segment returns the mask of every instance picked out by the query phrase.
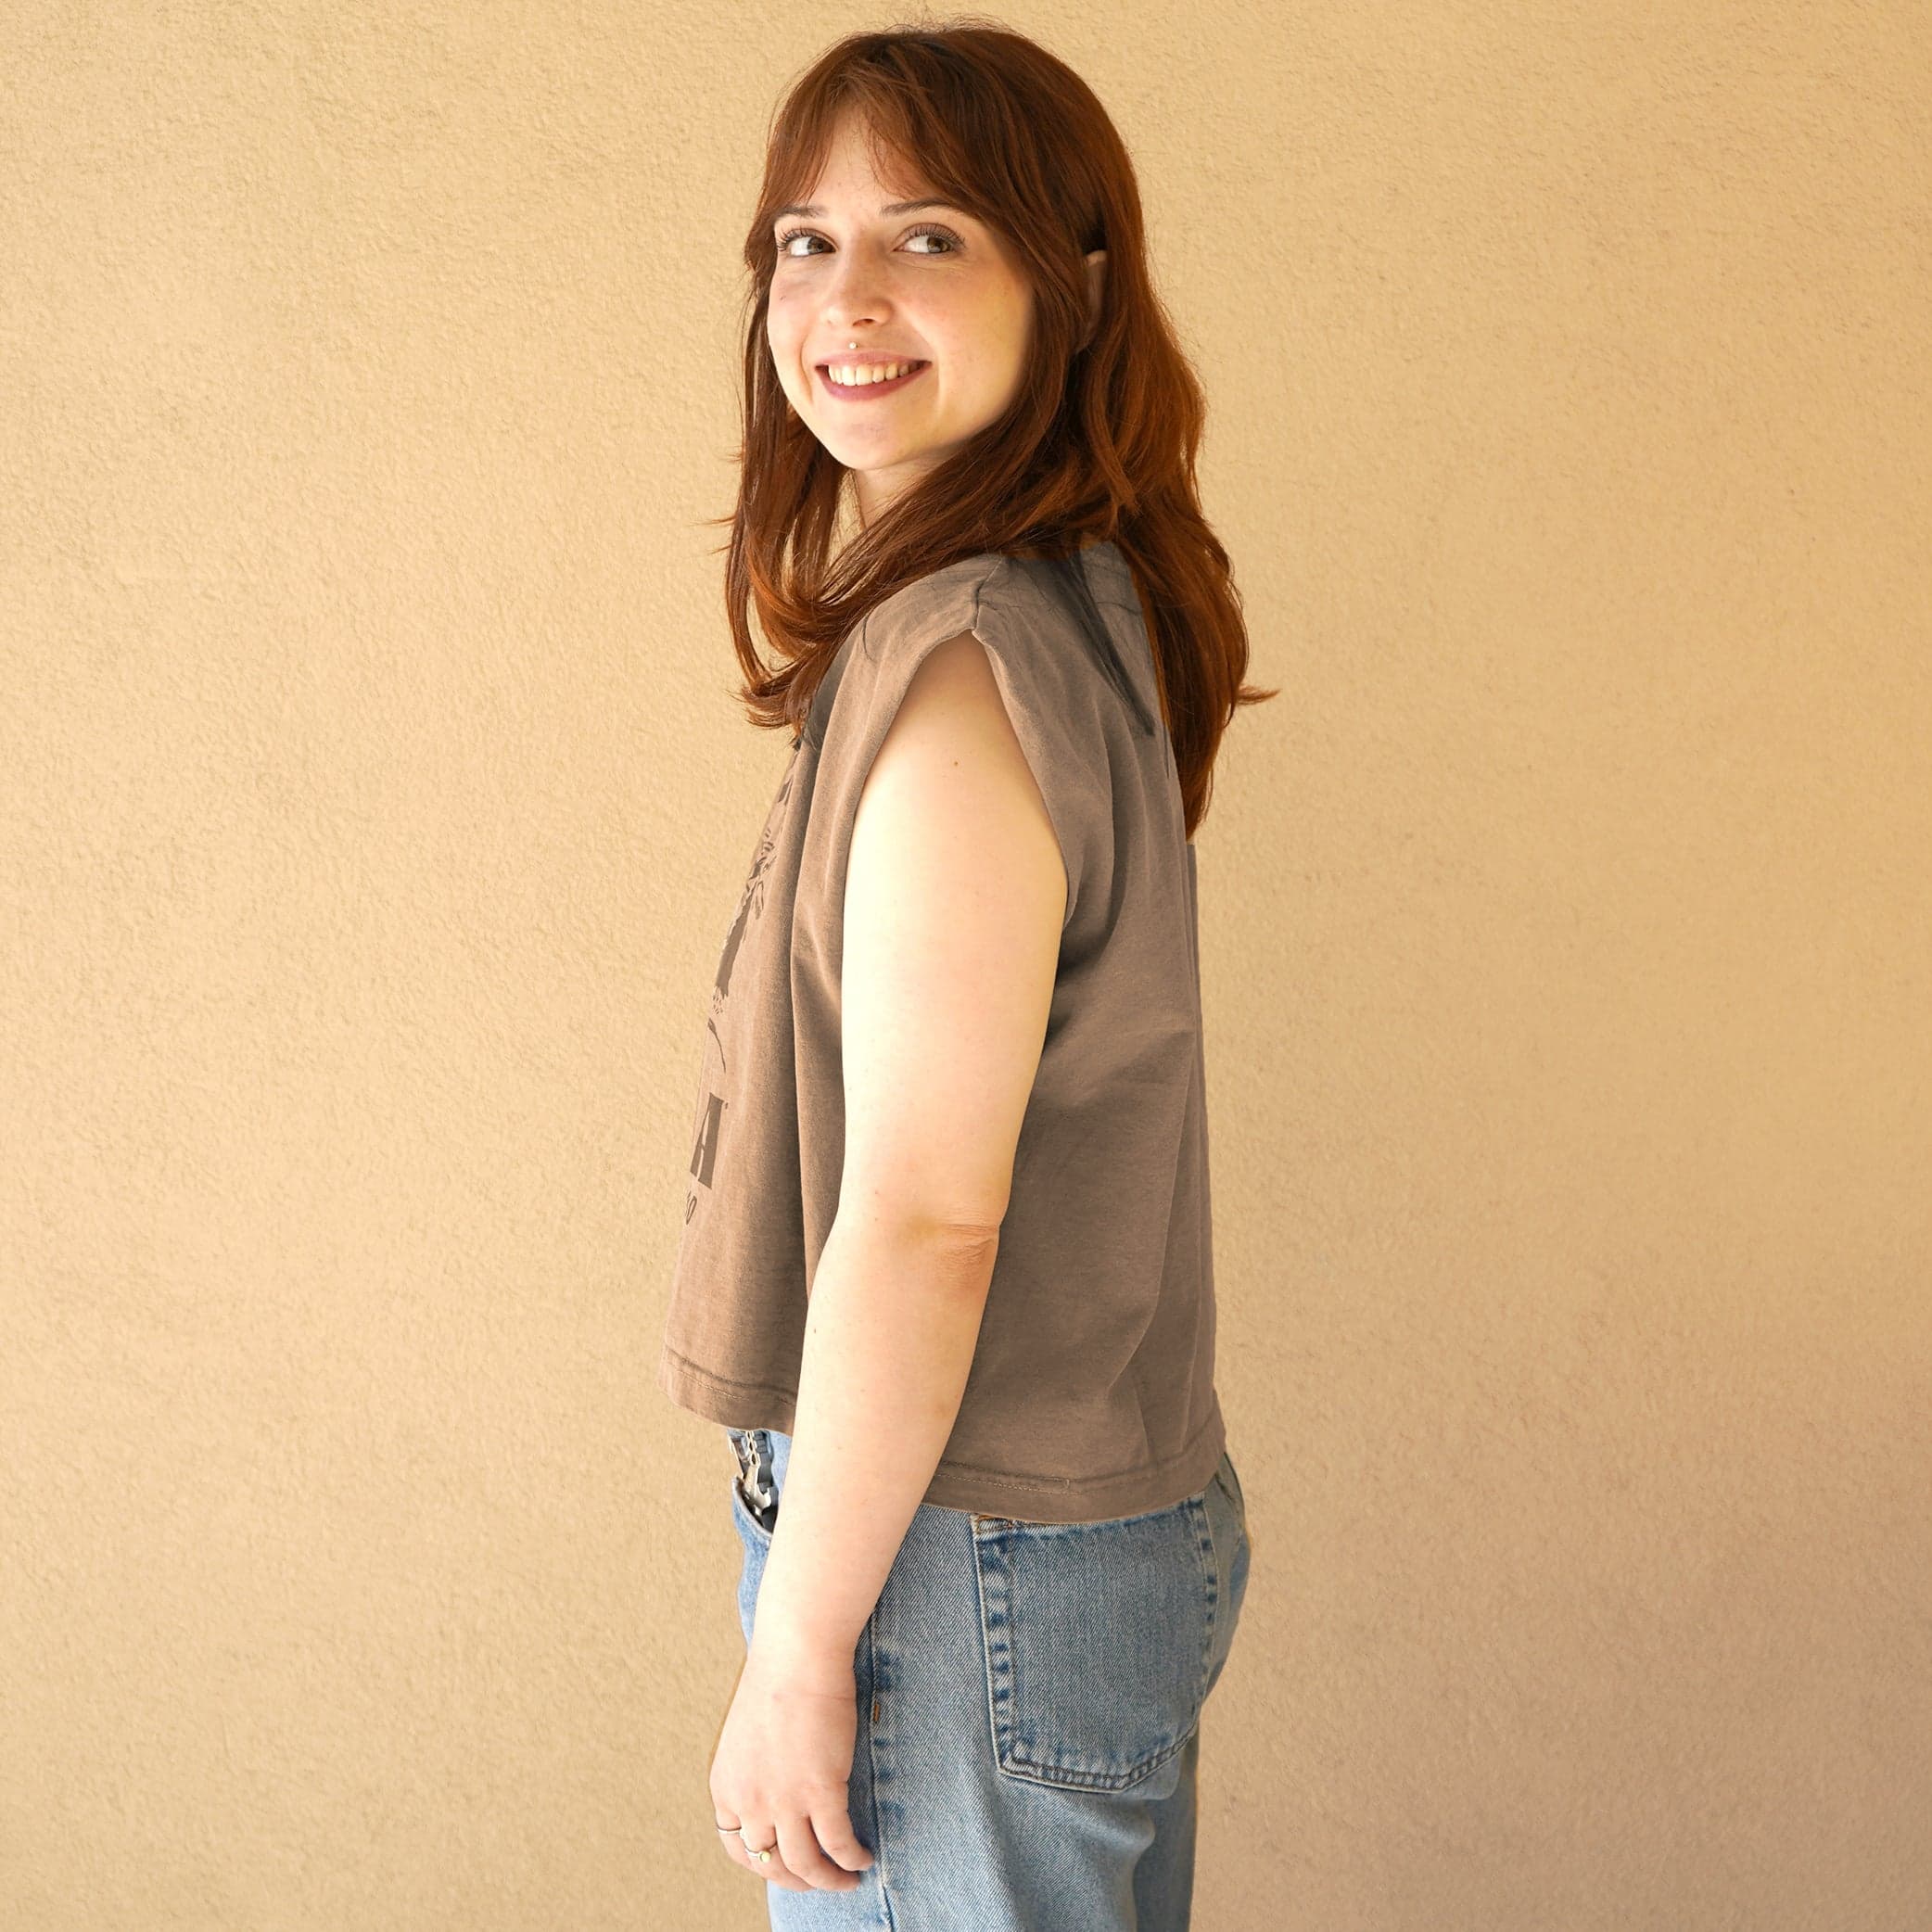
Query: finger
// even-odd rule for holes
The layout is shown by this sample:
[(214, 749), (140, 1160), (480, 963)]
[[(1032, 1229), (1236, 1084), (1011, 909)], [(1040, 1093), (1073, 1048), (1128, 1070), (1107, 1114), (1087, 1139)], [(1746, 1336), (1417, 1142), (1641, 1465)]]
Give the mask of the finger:
[[(756, 1825), (746, 1824), (742, 1832), (725, 1842), (736, 1848), (732, 1854), (734, 1862), (780, 1888), (802, 1891), (812, 1888), (789, 1870), (778, 1835), (770, 1825)], [(769, 1849), (769, 1860), (761, 1860), (753, 1855), (751, 1846)]]
[(840, 1793), (815, 1809), (809, 1818), (817, 1842), (827, 1857), (846, 1874), (863, 1873), (874, 1863), (874, 1853), (858, 1838), (850, 1819), (845, 1794)]
[(786, 1867), (813, 1888), (830, 1891), (843, 1891), (855, 1889), (859, 1880), (826, 1858), (816, 1837), (810, 1818), (802, 1812), (782, 1815), (778, 1822), (780, 1846)]

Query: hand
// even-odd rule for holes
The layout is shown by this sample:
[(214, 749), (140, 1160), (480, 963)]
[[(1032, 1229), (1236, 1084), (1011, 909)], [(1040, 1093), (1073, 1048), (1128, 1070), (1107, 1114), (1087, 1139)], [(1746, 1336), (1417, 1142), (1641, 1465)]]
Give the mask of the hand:
[[(849, 1816), (848, 1791), (857, 1735), (857, 1684), (853, 1662), (760, 1646), (754, 1641), (729, 1708), (710, 1769), (709, 1787), (718, 1827), (746, 1826), (744, 1836), (720, 1828), (718, 1841), (734, 1862), (786, 1890), (854, 1890), (875, 1855), (857, 1839)], [(745, 1841), (773, 1850), (769, 1864), (747, 1855)]]

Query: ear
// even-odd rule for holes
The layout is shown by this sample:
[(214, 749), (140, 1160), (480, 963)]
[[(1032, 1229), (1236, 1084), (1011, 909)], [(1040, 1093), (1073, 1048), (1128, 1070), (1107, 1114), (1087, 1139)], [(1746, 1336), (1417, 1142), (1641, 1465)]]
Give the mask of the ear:
[(1106, 249), (1097, 249), (1087, 253), (1085, 258), (1087, 275), (1087, 324), (1080, 346), (1084, 348), (1098, 326), (1107, 255)]

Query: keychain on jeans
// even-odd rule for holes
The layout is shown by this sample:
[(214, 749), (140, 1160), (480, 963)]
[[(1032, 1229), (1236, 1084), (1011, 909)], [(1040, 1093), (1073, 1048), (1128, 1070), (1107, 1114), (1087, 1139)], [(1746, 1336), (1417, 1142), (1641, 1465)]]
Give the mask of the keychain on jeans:
[(732, 1430), (731, 1436), (740, 1465), (739, 1492), (749, 1512), (768, 1533), (774, 1532), (777, 1509), (776, 1493), (758, 1479), (758, 1471), (764, 1458), (755, 1432)]

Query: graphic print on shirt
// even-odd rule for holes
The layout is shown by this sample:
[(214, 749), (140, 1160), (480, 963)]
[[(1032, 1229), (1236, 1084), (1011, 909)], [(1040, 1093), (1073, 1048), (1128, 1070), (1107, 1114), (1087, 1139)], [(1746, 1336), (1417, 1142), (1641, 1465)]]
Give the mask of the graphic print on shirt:
[(711, 1188), (726, 1120), (731, 1066), (724, 1033), (736, 964), (754, 923), (762, 918), (766, 896), (765, 886), (792, 787), (798, 756), (796, 741), (759, 836), (736, 913), (722, 947), (711, 994), (689, 1174), (696, 1184), (687, 1194), (683, 1219), (688, 1225), (700, 1203), (697, 1187)]

